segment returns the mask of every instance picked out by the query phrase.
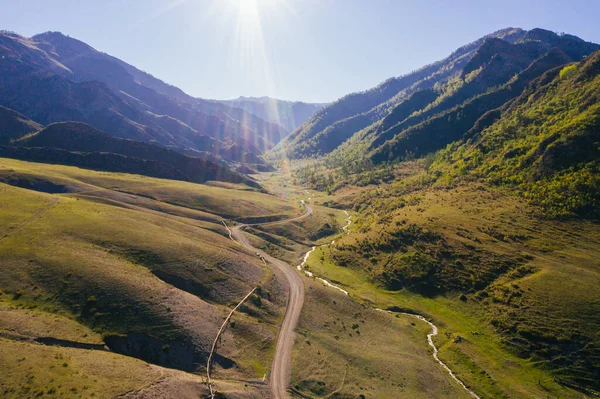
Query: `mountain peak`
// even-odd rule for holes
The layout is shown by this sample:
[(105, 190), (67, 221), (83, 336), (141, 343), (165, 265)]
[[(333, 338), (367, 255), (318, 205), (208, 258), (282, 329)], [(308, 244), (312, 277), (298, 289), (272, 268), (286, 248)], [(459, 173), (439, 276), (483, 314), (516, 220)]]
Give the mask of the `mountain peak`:
[(69, 37), (69, 36), (62, 33), (63, 32), (55, 31), (48, 31), (37, 34), (31, 37), (31, 39), (38, 40), (36, 39), (52, 38)]
[(93, 47), (81, 41), (57, 31), (48, 31), (34, 36), (30, 39), (42, 45), (41, 47), (45, 47), (44, 44), (49, 44), (52, 48), (52, 50), (56, 50), (60, 53), (68, 52), (72, 55), (76, 53), (86, 52), (88, 53), (96, 50)]
[[(531, 40), (546, 41), (548, 42), (556, 40), (560, 37), (558, 34), (552, 31), (547, 30), (540, 28), (535, 28), (527, 32), (525, 40)], [(576, 38), (580, 41), (582, 39)]]

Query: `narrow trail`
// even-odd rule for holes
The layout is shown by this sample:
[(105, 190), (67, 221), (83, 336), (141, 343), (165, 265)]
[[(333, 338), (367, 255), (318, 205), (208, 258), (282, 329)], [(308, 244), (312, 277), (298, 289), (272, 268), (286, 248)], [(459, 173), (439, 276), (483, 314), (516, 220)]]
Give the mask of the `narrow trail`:
[(289, 397), (287, 390), (291, 376), (291, 357), (295, 334), (294, 330), (298, 322), (304, 301), (304, 285), (302, 279), (292, 266), (252, 246), (243, 232), (244, 227), (259, 225), (273, 225), (298, 221), (310, 216), (314, 210), (306, 204), (306, 211), (303, 215), (293, 218), (272, 222), (249, 224), (241, 224), (230, 229), (225, 225), (232, 240), (254, 252), (264, 260), (279, 269), (285, 277), (289, 286), (289, 296), (285, 314), (277, 339), (269, 377), (269, 383), (271, 390), (272, 399), (284, 399)]
[(209, 356), (207, 362), (207, 383), (209, 390), (211, 399), (215, 397), (215, 393), (211, 381), (211, 369), (213, 356), (214, 356), (219, 339), (224, 332), (231, 318), (236, 310), (256, 291), (256, 286), (232, 309), (226, 318), (219, 330), (213, 342)]

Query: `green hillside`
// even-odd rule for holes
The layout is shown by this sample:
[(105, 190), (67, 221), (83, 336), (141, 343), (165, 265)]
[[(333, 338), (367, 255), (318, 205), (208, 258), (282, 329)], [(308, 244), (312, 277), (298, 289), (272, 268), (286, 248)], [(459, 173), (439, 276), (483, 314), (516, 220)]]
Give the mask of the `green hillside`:
[[(4, 365), (13, 372), (0, 378), (0, 385), (8, 397), (26, 397), (48, 391), (75, 396), (83, 389), (103, 396), (120, 394), (173, 373), (157, 369), (142, 379), (142, 370), (150, 366), (131, 358), (137, 358), (155, 365), (198, 373), (204, 372), (207, 353), (227, 312), (254, 287), (260, 284), (270, 296), (237, 317), (235, 329), (229, 329), (223, 338), (227, 343), (217, 356), (216, 365), (225, 375), (239, 379), (262, 378), (270, 362), (268, 347), (274, 343), (278, 320), (283, 311), (283, 293), (256, 256), (233, 243), (221, 223), (222, 218), (255, 218), (294, 215), (300, 212), (273, 196), (252, 192), (130, 175), (91, 171), (70, 167), (0, 159), (0, 182), (1, 204), (0, 256), (2, 263), (0, 281), (0, 348)], [(31, 381), (27, 379), (28, 371), (20, 365), (37, 362), (44, 365)], [(113, 373), (109, 367), (110, 361), (122, 375), (117, 387), (109, 388)], [(265, 342), (263, 346), (237, 350), (258, 339)], [(79, 382), (70, 377), (69, 370), (81, 373)], [(94, 381), (90, 380), (92, 364), (98, 367)], [(197, 379), (195, 392), (205, 389)], [(57, 371), (41, 372), (46, 366)], [(34, 342), (47, 343), (48, 349)], [(103, 351), (105, 344), (113, 353)]]
[(432, 88), (436, 83), (443, 84), (461, 71), (485, 40), (489, 38), (500, 38), (512, 43), (522, 39), (527, 32), (517, 28), (507, 28), (493, 33), (466, 45), (458, 49), (445, 59), (419, 69), (403, 76), (386, 80), (376, 87), (363, 92), (349, 94), (323, 108), (285, 139), (274, 149), (282, 155), (292, 158), (296, 158), (329, 153), (356, 133), (383, 118), (397, 105), (401, 103), (415, 91)]
[[(456, 371), (468, 370), (466, 358), (475, 361), (497, 384), (487, 387), (464, 377), (494, 398), (510, 394), (500, 381), (511, 382), (516, 371), (509, 367), (502, 371), (491, 360), (505, 356), (515, 356), (527, 362), (535, 369), (550, 371), (560, 384), (589, 392), (600, 389), (599, 349), (600, 345), (597, 293), (600, 276), (598, 265), (600, 247), (598, 221), (600, 206), (599, 162), (600, 118), (600, 51), (579, 62), (552, 69), (533, 81), (513, 100), (486, 114), (473, 125), (469, 122), (463, 129), (462, 137), (435, 154), (412, 161), (407, 160), (382, 167), (371, 164), (355, 173), (325, 164), (301, 167), (297, 175), (300, 180), (320, 186), (324, 176), (332, 193), (329, 203), (359, 212), (353, 235), (343, 238), (323, 253), (317, 272), (356, 291), (368, 301), (420, 311), (444, 324), (449, 335), (458, 334), (473, 346), (447, 340), (442, 354), (448, 359), (456, 359)], [(469, 325), (490, 328), (493, 339), (484, 343)], [(500, 95), (495, 90), (485, 96)], [(515, 86), (522, 74), (512, 81)]]
[(468, 139), (453, 144), (439, 154), (430, 171), (435, 177), (452, 179), (481, 178), (498, 185), (505, 185), (518, 190), (527, 199), (540, 208), (545, 217), (554, 217), (582, 216), (597, 219), (600, 215), (600, 76), (600, 53), (595, 53), (583, 62), (566, 66), (536, 81), (502, 112), (500, 119), (489, 127), (475, 133)]
[(349, 95), (325, 107), (281, 142), (272, 153), (273, 157), (296, 159), (331, 154), (330, 159), (342, 163), (366, 157), (376, 163), (381, 163), (434, 151), (461, 137), (461, 130), (467, 129), (482, 115), (519, 95), (527, 83), (553, 67), (575, 61), (599, 49), (597, 44), (587, 42), (574, 36), (554, 33), (541, 29), (526, 31), (508, 28), (486, 36), (457, 50), (447, 58), (402, 77), (391, 79), (368, 91)]

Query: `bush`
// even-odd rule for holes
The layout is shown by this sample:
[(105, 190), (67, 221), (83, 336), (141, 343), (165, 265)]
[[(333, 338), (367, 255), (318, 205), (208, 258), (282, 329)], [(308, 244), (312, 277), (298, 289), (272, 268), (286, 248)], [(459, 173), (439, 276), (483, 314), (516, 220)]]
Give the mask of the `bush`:
[(572, 64), (565, 67), (560, 71), (560, 78), (563, 79), (567, 79), (571, 77), (576, 73), (578, 68), (576, 64)]

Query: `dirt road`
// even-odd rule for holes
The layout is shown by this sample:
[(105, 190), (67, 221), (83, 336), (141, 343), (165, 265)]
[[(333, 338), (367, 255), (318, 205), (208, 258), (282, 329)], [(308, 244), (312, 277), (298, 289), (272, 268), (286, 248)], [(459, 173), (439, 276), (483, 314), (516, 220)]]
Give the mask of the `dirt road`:
[(231, 235), (234, 240), (254, 252), (279, 269), (287, 279), (289, 286), (289, 296), (285, 315), (278, 336), (275, 351), (272, 362), (269, 381), (271, 390), (271, 395), (273, 399), (283, 399), (288, 398), (287, 387), (289, 386), (291, 373), (291, 355), (294, 342), (294, 331), (300, 316), (304, 300), (304, 285), (301, 277), (291, 265), (270, 256), (264, 252), (252, 246), (242, 231), (244, 227), (255, 225), (272, 225), (291, 222), (301, 220), (311, 215), (313, 210), (310, 206), (306, 205), (306, 212), (299, 217), (273, 222), (253, 224), (251, 225), (242, 224), (231, 229)]

